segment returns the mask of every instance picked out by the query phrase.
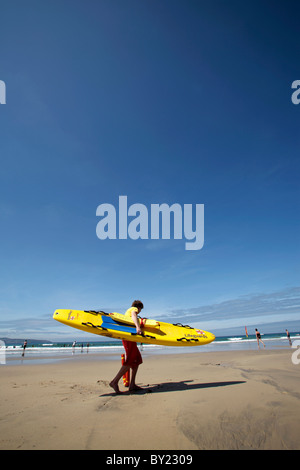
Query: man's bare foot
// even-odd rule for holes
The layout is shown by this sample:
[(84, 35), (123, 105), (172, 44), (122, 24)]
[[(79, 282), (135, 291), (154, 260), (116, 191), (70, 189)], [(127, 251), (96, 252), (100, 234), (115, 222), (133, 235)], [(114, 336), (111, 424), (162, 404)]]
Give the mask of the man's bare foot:
[(136, 385), (132, 385), (134, 386), (130, 386), (129, 391), (135, 391), (144, 390), (143, 388)]
[(119, 387), (117, 383), (114, 383), (113, 381), (109, 383), (110, 387), (112, 387), (114, 390), (116, 394), (122, 394), (122, 393), (119, 389)]

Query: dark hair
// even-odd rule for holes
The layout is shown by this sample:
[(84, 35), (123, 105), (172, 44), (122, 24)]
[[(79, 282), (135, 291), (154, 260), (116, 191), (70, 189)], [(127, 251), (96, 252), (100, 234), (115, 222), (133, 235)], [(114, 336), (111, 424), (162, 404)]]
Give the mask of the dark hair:
[(143, 309), (144, 307), (143, 303), (139, 300), (135, 300), (132, 304), (132, 307), (134, 307), (138, 308)]

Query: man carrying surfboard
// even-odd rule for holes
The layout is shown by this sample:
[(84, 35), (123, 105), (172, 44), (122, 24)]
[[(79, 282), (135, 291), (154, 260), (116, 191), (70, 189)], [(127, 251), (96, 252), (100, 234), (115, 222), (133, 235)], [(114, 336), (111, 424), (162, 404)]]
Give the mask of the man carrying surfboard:
[[(120, 392), (118, 383), (121, 378), (130, 369), (132, 369), (131, 378), (129, 387), (129, 391), (133, 391), (142, 390), (142, 388), (136, 385), (135, 380), (137, 372), (139, 366), (143, 361), (139, 350), (136, 342), (122, 340), (125, 350), (126, 354), (126, 358), (124, 363), (115, 377), (109, 384), (114, 390), (118, 394), (123, 393)], [(137, 315), (140, 313), (143, 308), (143, 303), (139, 300), (135, 300), (132, 304), (131, 308), (126, 311), (125, 316), (130, 317), (133, 321), (135, 325), (137, 334), (141, 335), (142, 333), (141, 329)]]

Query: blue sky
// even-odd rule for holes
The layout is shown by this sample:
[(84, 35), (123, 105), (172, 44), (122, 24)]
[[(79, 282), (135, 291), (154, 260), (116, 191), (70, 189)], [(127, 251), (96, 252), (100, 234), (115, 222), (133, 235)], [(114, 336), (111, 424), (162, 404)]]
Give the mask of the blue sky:
[[(235, 1), (121, 0), (29, 2), (1, 2), (0, 79), (6, 83), (6, 104), (0, 106), (0, 227), (0, 336), (54, 339), (76, 338), (81, 333), (58, 324), (51, 319), (55, 308), (97, 309), (124, 311), (136, 297), (144, 302), (146, 316), (180, 321), (217, 331), (265, 325), (267, 330), (289, 328), (300, 331), (299, 250), (299, 181), (300, 107), (291, 103), (292, 82), (300, 78), (299, 62), (300, 42), (298, 26), (299, 4), (293, 1)], [(205, 204), (204, 247), (198, 251), (185, 251), (184, 240), (99, 240), (96, 235), (96, 209), (102, 202), (117, 206), (119, 195), (127, 195), (129, 204)]]

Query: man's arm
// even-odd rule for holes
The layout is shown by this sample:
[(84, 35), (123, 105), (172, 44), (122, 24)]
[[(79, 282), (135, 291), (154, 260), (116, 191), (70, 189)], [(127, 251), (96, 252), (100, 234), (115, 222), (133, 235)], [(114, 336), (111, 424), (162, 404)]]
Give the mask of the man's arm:
[(137, 334), (142, 334), (142, 333), (139, 322), (137, 315), (137, 313), (133, 311), (131, 314), (133, 320), (136, 327), (136, 330)]

